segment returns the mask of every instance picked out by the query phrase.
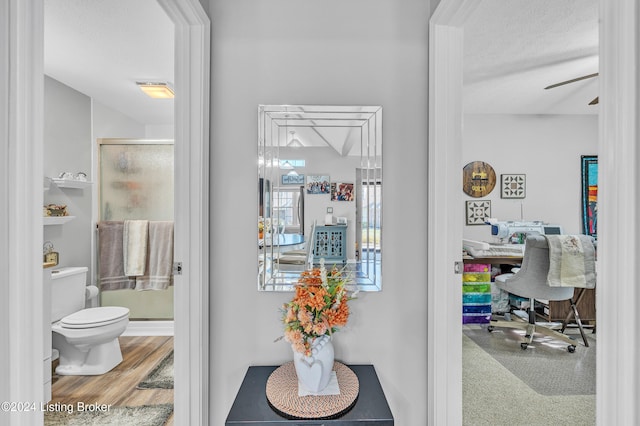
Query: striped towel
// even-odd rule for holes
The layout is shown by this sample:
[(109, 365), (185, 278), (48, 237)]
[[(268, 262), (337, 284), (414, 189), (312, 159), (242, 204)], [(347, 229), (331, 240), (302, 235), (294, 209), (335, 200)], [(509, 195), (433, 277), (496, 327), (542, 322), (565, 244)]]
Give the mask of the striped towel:
[(547, 280), (548, 285), (552, 287), (570, 287), (595, 288), (596, 283), (595, 260), (595, 248), (592, 241), (592, 237), (584, 235), (546, 235), (549, 247), (549, 255), (550, 265)]
[(169, 221), (149, 221), (149, 239), (146, 260), (146, 271), (144, 276), (136, 277), (135, 290), (163, 290), (168, 288), (172, 284), (173, 276), (174, 230), (173, 222)]
[(147, 255), (148, 227), (149, 221), (145, 220), (124, 220), (123, 239), (123, 247), (124, 269), (125, 275), (130, 276), (140, 276), (144, 275)]

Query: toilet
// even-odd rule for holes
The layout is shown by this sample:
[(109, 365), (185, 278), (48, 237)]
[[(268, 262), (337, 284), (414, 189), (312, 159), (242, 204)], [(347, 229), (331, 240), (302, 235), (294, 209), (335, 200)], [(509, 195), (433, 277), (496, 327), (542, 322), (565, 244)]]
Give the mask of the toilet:
[(55, 370), (58, 375), (98, 375), (106, 373), (118, 365), (123, 360), (118, 338), (127, 327), (129, 320), (129, 308), (115, 306), (91, 308), (84, 309), (88, 292), (86, 284), (88, 267), (64, 267), (51, 271), (52, 323), (52, 345), (59, 353), (59, 364)]

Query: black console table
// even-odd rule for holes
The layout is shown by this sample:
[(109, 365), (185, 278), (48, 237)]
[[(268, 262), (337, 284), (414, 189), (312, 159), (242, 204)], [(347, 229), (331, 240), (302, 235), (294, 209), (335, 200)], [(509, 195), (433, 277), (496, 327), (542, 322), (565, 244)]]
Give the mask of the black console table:
[(328, 420), (288, 420), (275, 412), (269, 405), (265, 393), (267, 378), (278, 366), (250, 366), (247, 372), (224, 425), (266, 425), (270, 426), (285, 425), (313, 425), (317, 426), (326, 425), (357, 426), (371, 425), (382, 426), (394, 426), (394, 420), (373, 365), (348, 365), (357, 376), (359, 381), (359, 397), (351, 410), (339, 418)]

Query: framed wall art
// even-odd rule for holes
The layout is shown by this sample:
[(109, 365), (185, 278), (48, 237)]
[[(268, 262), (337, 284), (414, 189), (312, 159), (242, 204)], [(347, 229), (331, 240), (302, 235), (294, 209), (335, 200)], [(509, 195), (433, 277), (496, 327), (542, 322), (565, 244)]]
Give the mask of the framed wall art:
[(582, 194), (582, 211), (583, 233), (597, 238), (597, 203), (598, 181), (598, 161), (597, 156), (591, 155), (583, 155), (581, 158), (581, 172)]
[(353, 201), (355, 197), (354, 188), (354, 184), (352, 183), (334, 182), (330, 184), (331, 190), (331, 201)]
[(466, 202), (466, 225), (484, 225), (487, 218), (491, 217), (491, 200), (471, 200)]
[(526, 174), (501, 174), (501, 198), (506, 199), (521, 199), (525, 198), (526, 194)]
[(282, 174), (281, 177), (281, 184), (284, 185), (304, 185), (305, 181), (305, 177), (304, 174), (291, 175), (287, 174)]
[(488, 195), (494, 188), (496, 184), (496, 175), (492, 166), (486, 162), (478, 161), (474, 161), (465, 165), (463, 169), (463, 191), (468, 195), (475, 198), (480, 198)]
[(306, 178), (306, 190), (307, 194), (330, 194), (330, 175), (308, 175)]

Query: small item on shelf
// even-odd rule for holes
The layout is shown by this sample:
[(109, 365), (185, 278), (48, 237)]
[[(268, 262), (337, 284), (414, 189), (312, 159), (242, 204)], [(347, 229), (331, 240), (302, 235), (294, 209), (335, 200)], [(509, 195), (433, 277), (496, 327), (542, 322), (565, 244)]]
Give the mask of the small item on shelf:
[(50, 204), (46, 206), (44, 206), (44, 211), (43, 209), (44, 216), (50, 216), (54, 217), (67, 216), (68, 214), (66, 210), (67, 205), (62, 205)]
[(74, 174), (71, 172), (62, 172), (59, 174), (59, 178), (61, 179), (70, 180), (74, 180), (75, 178)]
[(49, 266), (53, 266), (58, 265), (59, 261), (59, 253), (54, 251), (53, 252), (54, 247), (52, 242), (48, 241), (43, 244), (43, 262)]

